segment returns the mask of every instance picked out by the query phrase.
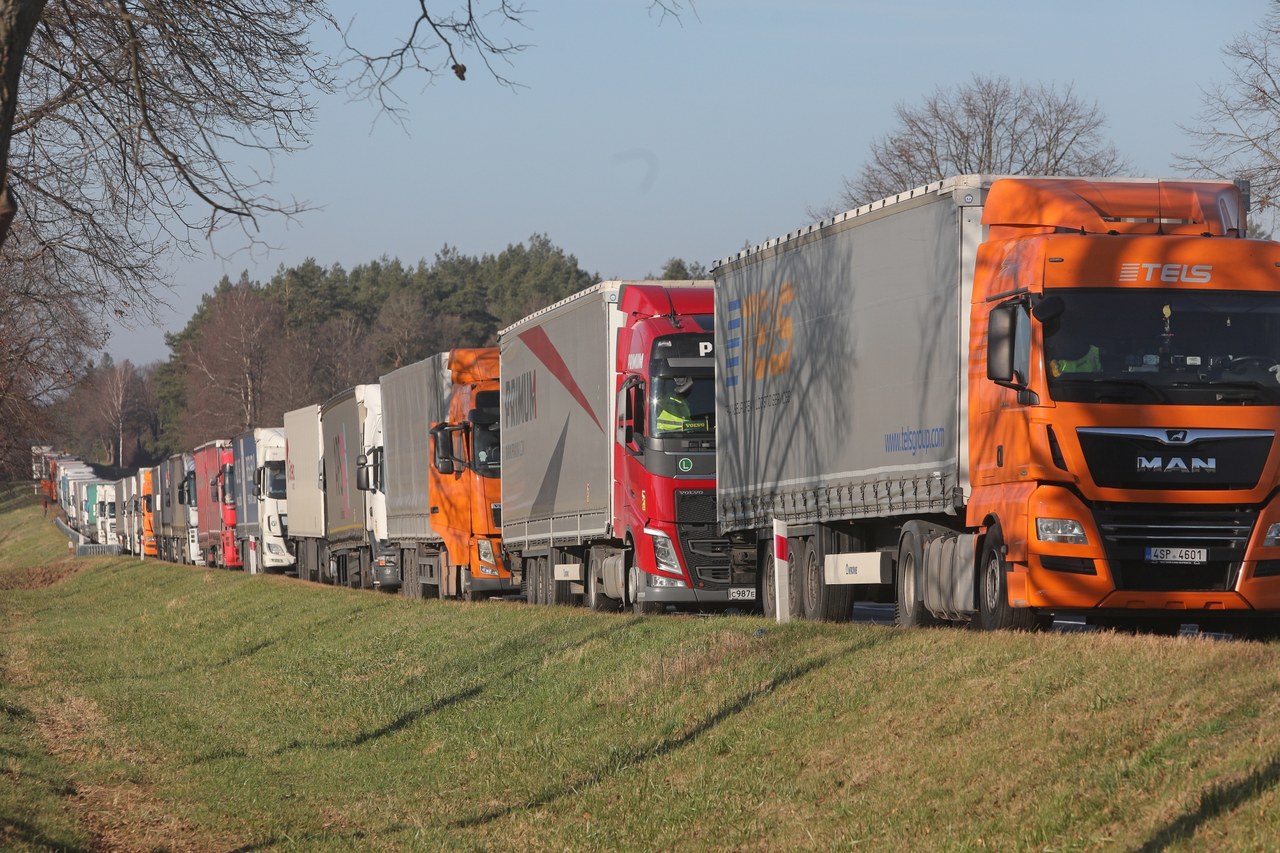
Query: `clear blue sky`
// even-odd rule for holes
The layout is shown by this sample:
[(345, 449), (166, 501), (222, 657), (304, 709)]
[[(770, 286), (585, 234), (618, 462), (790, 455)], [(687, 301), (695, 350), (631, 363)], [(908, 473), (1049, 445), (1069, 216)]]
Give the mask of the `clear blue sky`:
[[(348, 269), (386, 255), (413, 264), (449, 244), (470, 255), (495, 253), (538, 232), (577, 257), (582, 268), (606, 278), (639, 278), (659, 271), (671, 256), (709, 264), (717, 258), (810, 222), (806, 209), (834, 202), (843, 176), (856, 174), (873, 139), (893, 129), (895, 103), (917, 103), (936, 88), (966, 82), (973, 74), (1006, 75), (1016, 82), (1070, 84), (1079, 98), (1097, 102), (1108, 117), (1107, 133), (1142, 176), (1172, 175), (1172, 156), (1190, 147), (1179, 126), (1193, 123), (1201, 107), (1200, 88), (1227, 80), (1221, 48), (1239, 33), (1256, 28), (1267, 10), (1267, 0), (1080, 0), (1074, 3), (930, 0), (697, 0), (696, 13), (659, 23), (644, 0), (553, 0), (528, 15), (529, 29), (506, 34), (531, 46), (500, 71), (524, 86), (514, 92), (495, 83), (476, 56), (466, 57), (468, 80), (405, 85), (407, 129), (379, 117), (372, 106), (337, 95), (322, 100), (310, 149), (276, 162), (277, 194), (323, 207), (290, 226), (264, 220), (262, 235), (277, 251), (242, 252), (238, 231), (213, 240), (226, 257), (174, 264), (173, 288), (158, 325), (117, 330), (106, 348), (114, 358), (143, 364), (169, 357), (162, 333), (180, 329), (222, 275), (266, 281), (279, 269), (313, 258), (325, 267), (338, 262)], [(403, 30), (418, 4), (406, 0), (334, 0), (339, 19), (356, 18), (355, 37), (377, 49)]]

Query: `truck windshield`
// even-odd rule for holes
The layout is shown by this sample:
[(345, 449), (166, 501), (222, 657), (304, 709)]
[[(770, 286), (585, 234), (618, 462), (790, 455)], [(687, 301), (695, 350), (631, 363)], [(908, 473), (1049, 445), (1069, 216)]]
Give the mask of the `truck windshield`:
[(500, 458), (499, 398), (498, 391), (478, 391), (474, 399), (475, 408), (470, 412), (472, 449), (475, 472), (482, 477), (496, 478), (500, 476), (501, 467)]
[(284, 461), (272, 461), (264, 464), (265, 474), (265, 497), (272, 499), (284, 499), (286, 495), (286, 474)]
[(652, 436), (706, 434), (714, 431), (714, 379), (710, 376), (675, 375), (656, 377), (650, 384), (648, 423)]
[(486, 425), (473, 424), (472, 439), (475, 467), (476, 472), (481, 476), (488, 477), (499, 477), (501, 468), (500, 457), (500, 436), (498, 423)]
[(1225, 405), (1280, 405), (1280, 293), (1113, 288), (1109, 289), (1049, 289), (1045, 295), (1060, 297), (1064, 310), (1043, 324), (1045, 366), (1050, 397), (1062, 402)]

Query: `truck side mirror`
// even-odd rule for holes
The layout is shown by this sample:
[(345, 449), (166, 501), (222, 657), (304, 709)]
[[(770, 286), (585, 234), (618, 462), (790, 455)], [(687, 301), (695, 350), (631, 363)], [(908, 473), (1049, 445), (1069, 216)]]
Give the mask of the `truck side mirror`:
[(255, 470), (254, 479), (254, 488), (255, 497), (259, 500), (265, 500), (264, 491), (264, 483), (266, 468), (260, 467)]
[(987, 377), (997, 385), (1016, 390), (1019, 405), (1039, 405), (1039, 396), (1029, 389), (1031, 315), (1027, 312), (1025, 304), (1020, 302), (1008, 302), (993, 308), (988, 319), (987, 362)]
[(357, 457), (356, 466), (356, 481), (357, 489), (363, 491), (371, 491), (372, 487), (370, 483), (368, 460), (367, 456), (362, 454)]
[(987, 336), (987, 378), (999, 385), (1007, 387), (1021, 387), (1014, 384), (1015, 375), (1014, 366), (1015, 355), (1016, 305), (1007, 303), (993, 308), (989, 314)]
[(448, 440), (448, 427), (442, 424), (438, 424), (431, 429), (430, 433), (434, 449), (433, 465), (441, 475), (451, 475), (455, 473), (455, 466), (451, 451), (451, 444)]
[(636, 401), (637, 393), (642, 396), (643, 391), (637, 392), (637, 388), (643, 389), (643, 380), (638, 377), (630, 376), (623, 381), (618, 393), (617, 403), (618, 419), (617, 440), (624, 445), (629, 445), (635, 442)]

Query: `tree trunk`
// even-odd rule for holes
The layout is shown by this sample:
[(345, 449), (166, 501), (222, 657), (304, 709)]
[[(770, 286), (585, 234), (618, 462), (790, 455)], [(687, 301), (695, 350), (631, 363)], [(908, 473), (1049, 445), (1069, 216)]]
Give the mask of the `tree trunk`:
[(47, 0), (0, 0), (0, 178), (4, 179), (0, 191), (0, 244), (4, 241), (16, 212), (16, 207), (7, 178), (10, 141), (17, 109), (20, 80), (28, 47)]

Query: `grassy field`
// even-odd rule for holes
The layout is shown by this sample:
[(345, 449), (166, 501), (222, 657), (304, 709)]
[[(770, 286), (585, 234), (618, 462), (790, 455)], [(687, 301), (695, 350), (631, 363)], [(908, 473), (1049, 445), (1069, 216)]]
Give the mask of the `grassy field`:
[(501, 603), (414, 602), (389, 596), (126, 558), (67, 559), (64, 542), (28, 493), (0, 499), (0, 849), (28, 850), (506, 849), (1273, 850), (1280, 835), (1280, 645), (1105, 634), (991, 635), (959, 630), (898, 630), (869, 625), (774, 625), (758, 618), (642, 618)]

